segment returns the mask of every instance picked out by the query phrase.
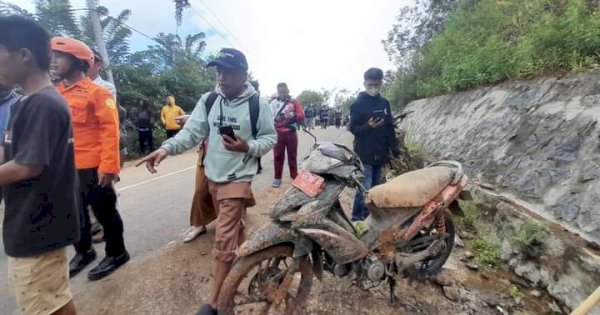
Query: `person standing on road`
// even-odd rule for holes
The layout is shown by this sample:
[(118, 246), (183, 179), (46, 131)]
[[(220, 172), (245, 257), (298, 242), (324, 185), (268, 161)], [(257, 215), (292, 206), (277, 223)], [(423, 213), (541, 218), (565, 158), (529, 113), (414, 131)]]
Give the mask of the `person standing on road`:
[[(109, 91), (115, 100), (117, 100), (117, 89), (112, 83), (102, 78), (100, 73), (104, 66), (104, 62), (102, 57), (98, 51), (92, 49), (94, 57), (94, 62), (88, 71), (87, 74), (94, 84), (104, 88)], [(120, 166), (123, 167), (124, 163), (124, 157), (127, 156), (127, 141), (125, 124), (126, 126), (126, 109), (118, 104), (117, 104), (119, 112), (119, 128), (120, 136), (119, 140), (120, 158)], [(93, 243), (101, 243), (104, 239), (104, 235), (101, 226), (92, 211), (90, 214), (91, 229), (93, 236)], [(116, 181), (119, 181), (118, 176)]]
[(305, 111), (305, 125), (308, 130), (314, 130), (315, 124), (316, 111), (315, 110), (313, 106), (308, 106)]
[[(216, 305), (222, 285), (236, 257), (235, 251), (245, 239), (243, 219), (247, 208), (255, 204), (250, 186), (258, 167), (258, 158), (272, 149), (276, 141), (276, 134), (270, 109), (266, 102), (260, 101), (254, 88), (247, 82), (248, 66), (245, 56), (239, 50), (224, 48), (208, 66), (217, 68), (217, 77), (218, 85), (215, 91), (202, 96), (180, 133), (174, 137), (165, 141), (159, 149), (141, 160), (137, 166), (145, 163), (150, 173), (155, 173), (159, 163), (169, 155), (180, 154), (194, 147), (207, 138), (208, 144), (204, 160), (205, 174), (209, 181), (209, 189), (217, 215), (214, 253), (217, 261), (212, 292), (208, 304), (204, 305), (198, 314), (204, 315), (217, 314)], [(253, 108), (252, 104), (258, 104), (258, 114), (255, 127), (256, 131), (254, 136), (252, 120)], [(207, 106), (208, 99), (214, 97), (211, 106)], [(233, 138), (229, 135), (233, 129)]]
[(328, 124), (329, 116), (329, 108), (326, 106), (322, 106), (319, 113), (321, 126), (322, 129), (326, 129)]
[[(115, 86), (110, 82), (103, 79), (100, 75), (100, 71), (103, 69), (104, 65), (103, 59), (100, 54), (96, 50), (92, 50), (94, 57), (94, 61), (93, 65), (89, 70), (87, 74), (91, 78), (93, 83), (102, 87), (109, 91), (115, 100), (117, 100), (117, 90)], [(119, 113), (120, 141), (120, 146), (121, 158), (127, 155), (126, 130), (126, 124), (127, 112), (125, 108), (118, 104), (117, 104)], [(121, 162), (121, 168), (123, 165), (123, 158)]]
[(25, 94), (19, 102), (13, 105), (11, 118), (5, 135), (6, 155), (7, 162), (0, 166), (0, 183), (3, 187), (6, 205), (3, 222), (3, 237), (4, 249), (8, 257), (8, 282), (15, 297), (19, 310), (24, 314), (41, 314), (72, 315), (76, 314), (69, 283), (66, 247), (79, 239), (79, 222), (77, 192), (77, 176), (75, 168), (71, 122), (68, 105), (52, 84), (49, 74), (50, 62), (50, 39), (48, 33), (33, 21), (20, 17), (0, 17), (0, 84), (7, 86), (20, 86)]
[(87, 45), (75, 39), (66, 37), (56, 37), (51, 40), (51, 47), (53, 51), (53, 68), (56, 75), (63, 80), (56, 87), (67, 101), (71, 110), (74, 135), (75, 162), (78, 174), (82, 201), (80, 214), (82, 218), (81, 239), (75, 244), (76, 254), (69, 264), (70, 277), (75, 276), (96, 258), (96, 253), (93, 249), (90, 220), (87, 209), (90, 205), (104, 231), (106, 257), (88, 273), (88, 279), (94, 281), (104, 278), (129, 260), (129, 255), (125, 248), (123, 237), (123, 223), (117, 208), (117, 195), (114, 186), (114, 181), (120, 170), (119, 141), (119, 123), (116, 103), (112, 95), (106, 89), (94, 84), (86, 74), (89, 68), (93, 66), (93, 53)]
[(166, 131), (166, 135), (167, 139), (171, 138), (177, 134), (181, 129), (181, 125), (177, 122), (177, 117), (185, 115), (185, 110), (184, 112), (182, 108), (175, 104), (175, 98), (172, 96), (167, 96), (167, 104), (162, 108), (161, 113), (161, 120), (164, 127)]
[(298, 138), (297, 132), (298, 126), (304, 119), (304, 112), (301, 104), (299, 100), (291, 98), (288, 87), (286, 83), (280, 83), (277, 85), (278, 97), (272, 101), (270, 105), (272, 114), (274, 118), (275, 128), (277, 132), (277, 142), (273, 150), (274, 158), (274, 179), (271, 185), (276, 188), (280, 187), (281, 183), (286, 149), (287, 151), (288, 163), (290, 176), (293, 180), (297, 175), (297, 160)]
[(152, 111), (152, 106), (149, 100), (145, 99), (141, 99), (139, 103), (140, 106), (137, 115), (136, 124), (138, 132), (140, 151), (141, 154), (146, 154), (146, 145), (149, 149), (148, 153), (149, 153), (154, 151), (153, 134), (154, 114)]
[(340, 108), (336, 108), (335, 112), (334, 113), (335, 121), (335, 125), (338, 130), (341, 126), (342, 122), (342, 111)]
[[(380, 90), (383, 82), (383, 73), (381, 69), (371, 68), (364, 73), (364, 81), (365, 91), (361, 92), (356, 100), (351, 106), (351, 112), (350, 131), (355, 135), (354, 150), (363, 163), (365, 171), (365, 178), (362, 185), (367, 189), (380, 184), (382, 166), (388, 161), (390, 153), (397, 157), (400, 153), (394, 130), (394, 126), (389, 101), (380, 95)], [(366, 219), (370, 212), (365, 205), (362, 193), (357, 190), (352, 211), (352, 221), (360, 221)]]

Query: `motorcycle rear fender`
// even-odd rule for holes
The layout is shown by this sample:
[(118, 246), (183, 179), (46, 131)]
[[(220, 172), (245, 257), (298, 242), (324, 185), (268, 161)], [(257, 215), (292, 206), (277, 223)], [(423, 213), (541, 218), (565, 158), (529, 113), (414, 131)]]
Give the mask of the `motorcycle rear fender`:
[(294, 246), (294, 250), (293, 257), (296, 258), (311, 254), (313, 244), (310, 239), (293, 231), (292, 229), (284, 228), (272, 223), (268, 223), (252, 234), (249, 239), (244, 242), (237, 250), (237, 255), (240, 257), (248, 256), (259, 251), (272, 246), (285, 243), (292, 243)]

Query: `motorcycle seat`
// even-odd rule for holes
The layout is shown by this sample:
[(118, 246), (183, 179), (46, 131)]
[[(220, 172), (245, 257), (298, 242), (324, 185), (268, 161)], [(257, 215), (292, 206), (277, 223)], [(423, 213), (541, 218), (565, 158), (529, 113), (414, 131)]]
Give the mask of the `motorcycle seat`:
[(455, 168), (443, 166), (434, 166), (405, 173), (386, 183), (376, 186), (369, 190), (366, 198), (367, 204), (371, 204), (378, 208), (400, 208), (421, 207), (425, 205), (441, 192), (447, 186), (452, 183), (456, 172)]

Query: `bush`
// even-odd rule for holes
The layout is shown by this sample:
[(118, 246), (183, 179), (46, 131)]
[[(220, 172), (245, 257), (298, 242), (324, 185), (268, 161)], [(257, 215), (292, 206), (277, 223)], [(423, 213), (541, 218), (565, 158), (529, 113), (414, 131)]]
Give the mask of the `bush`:
[(498, 267), (502, 265), (501, 260), (501, 246), (499, 241), (497, 237), (490, 235), (483, 236), (481, 235), (472, 241), (472, 246), (477, 252), (478, 260), (480, 263), (490, 267)]
[(425, 44), (412, 53), (412, 59), (410, 63), (402, 65), (397, 72), (387, 77), (386, 94), (396, 106), (402, 106), (415, 99), (454, 92), (489, 84), (497, 84), (509, 79), (517, 79), (559, 72), (577, 72), (599, 67), (600, 59), (600, 16), (597, 2), (578, 0), (550, 1), (544, 0), (532, 0), (524, 2), (520, 0), (481, 0), (477, 1), (463, 0), (456, 10), (444, 21), (442, 31)]
[(464, 217), (457, 217), (455, 221), (456, 221), (458, 225), (461, 230), (472, 228), (472, 229), (476, 228), (475, 224), (481, 215), (481, 211), (477, 204), (473, 202), (460, 201), (460, 206), (463, 211)]
[(533, 258), (538, 258), (542, 253), (542, 247), (544, 240), (548, 235), (548, 233), (545, 227), (536, 223), (532, 221), (526, 221), (516, 228), (511, 236), (511, 242), (515, 243), (528, 257)]

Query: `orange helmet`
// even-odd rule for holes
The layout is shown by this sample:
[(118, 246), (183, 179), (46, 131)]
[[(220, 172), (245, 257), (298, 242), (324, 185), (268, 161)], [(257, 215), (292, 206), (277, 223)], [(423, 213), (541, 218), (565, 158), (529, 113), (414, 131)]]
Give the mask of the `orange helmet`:
[(51, 49), (55, 51), (66, 53), (72, 55), (78, 59), (82, 60), (88, 63), (91, 69), (94, 63), (94, 56), (92, 50), (84, 43), (78, 40), (72, 38), (66, 37), (55, 37), (51, 39)]

